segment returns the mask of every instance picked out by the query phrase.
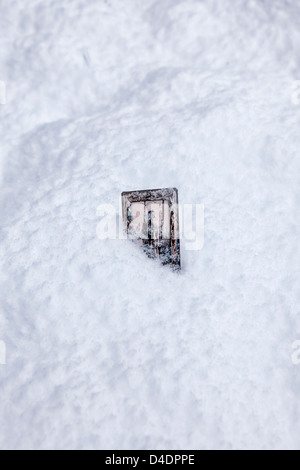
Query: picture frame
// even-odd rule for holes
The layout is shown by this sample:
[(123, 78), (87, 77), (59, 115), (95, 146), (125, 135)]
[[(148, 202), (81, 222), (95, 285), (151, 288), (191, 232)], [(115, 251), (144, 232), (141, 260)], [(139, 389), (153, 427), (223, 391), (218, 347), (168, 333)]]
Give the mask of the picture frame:
[(122, 192), (122, 216), (124, 227), (127, 237), (137, 242), (144, 250), (150, 258), (158, 258), (163, 265), (169, 265), (175, 270), (181, 270), (180, 240), (179, 221), (178, 198), (178, 192), (177, 188), (163, 188), (157, 189), (138, 190)]

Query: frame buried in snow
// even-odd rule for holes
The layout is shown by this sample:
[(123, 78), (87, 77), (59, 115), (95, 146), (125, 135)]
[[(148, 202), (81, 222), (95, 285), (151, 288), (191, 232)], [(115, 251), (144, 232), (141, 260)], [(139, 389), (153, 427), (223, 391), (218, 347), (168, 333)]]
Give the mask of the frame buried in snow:
[(176, 270), (181, 269), (180, 248), (179, 221), (178, 204), (178, 190), (174, 188), (122, 192), (122, 209), (123, 221), (127, 234), (128, 238), (135, 240), (144, 250), (150, 258), (159, 258), (164, 265), (169, 264)]

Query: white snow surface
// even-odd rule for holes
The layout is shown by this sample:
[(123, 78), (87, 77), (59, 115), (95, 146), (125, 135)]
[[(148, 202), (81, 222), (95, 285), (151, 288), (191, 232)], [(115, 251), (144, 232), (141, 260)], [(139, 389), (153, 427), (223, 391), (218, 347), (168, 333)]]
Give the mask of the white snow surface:
[[(300, 5), (298, 0), (123, 0), (0, 0), (0, 79), (6, 83), (7, 105), (0, 105), (1, 179), (0, 214), (0, 340), (6, 342), (6, 365), (0, 365), (0, 448), (9, 449), (300, 449), (300, 366), (292, 365), (292, 343), (300, 338), (300, 251), (299, 246), (300, 108), (291, 101), (293, 82), (300, 79)], [(128, 240), (99, 240), (96, 231), (100, 220), (96, 210), (101, 203), (112, 204), (118, 209), (121, 191), (177, 186), (181, 203), (205, 204), (205, 244), (201, 251), (182, 251), (183, 269), (179, 275), (149, 259)]]

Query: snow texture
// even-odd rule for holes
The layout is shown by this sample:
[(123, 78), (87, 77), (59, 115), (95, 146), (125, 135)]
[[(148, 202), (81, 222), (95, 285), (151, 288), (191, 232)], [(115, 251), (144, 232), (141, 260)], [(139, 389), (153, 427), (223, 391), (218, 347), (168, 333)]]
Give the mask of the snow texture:
[[(300, 367), (292, 363), (292, 344), (300, 338), (299, 246), (300, 108), (292, 100), (293, 82), (300, 79), (300, 5), (298, 0), (142, 0), (27, 0), (0, 0), (0, 80), (6, 82), (6, 104), (0, 104), (1, 178), (0, 215), (0, 340), (6, 344), (6, 365), (0, 365), (0, 448), (11, 449), (300, 449)], [(105, 203), (118, 207), (121, 191), (177, 186), (181, 203), (205, 204), (205, 243), (202, 251), (182, 251), (183, 271), (178, 275), (145, 256), (130, 241), (97, 239), (98, 205)]]

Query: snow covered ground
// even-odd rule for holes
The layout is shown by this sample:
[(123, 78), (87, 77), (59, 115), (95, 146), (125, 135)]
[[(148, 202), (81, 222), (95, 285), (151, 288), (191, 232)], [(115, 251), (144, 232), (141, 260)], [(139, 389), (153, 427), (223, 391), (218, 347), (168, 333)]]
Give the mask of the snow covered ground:
[[(292, 98), (294, 80), (300, 80), (300, 3), (296, 0), (205, 0), (27, 0), (0, 0), (0, 81), (6, 82), (6, 104), (0, 104), (1, 180), (0, 213), (0, 340), (6, 344), (6, 365), (0, 365), (0, 448), (5, 449), (96, 449), (300, 449), (300, 366), (292, 363), (292, 343), (300, 338), (300, 213), (300, 130), (300, 106)], [(183, 271), (179, 275), (148, 259), (129, 241), (97, 239), (98, 206), (104, 203), (118, 206), (121, 191), (178, 186), (181, 203), (205, 204), (205, 243), (202, 251), (183, 251)]]

